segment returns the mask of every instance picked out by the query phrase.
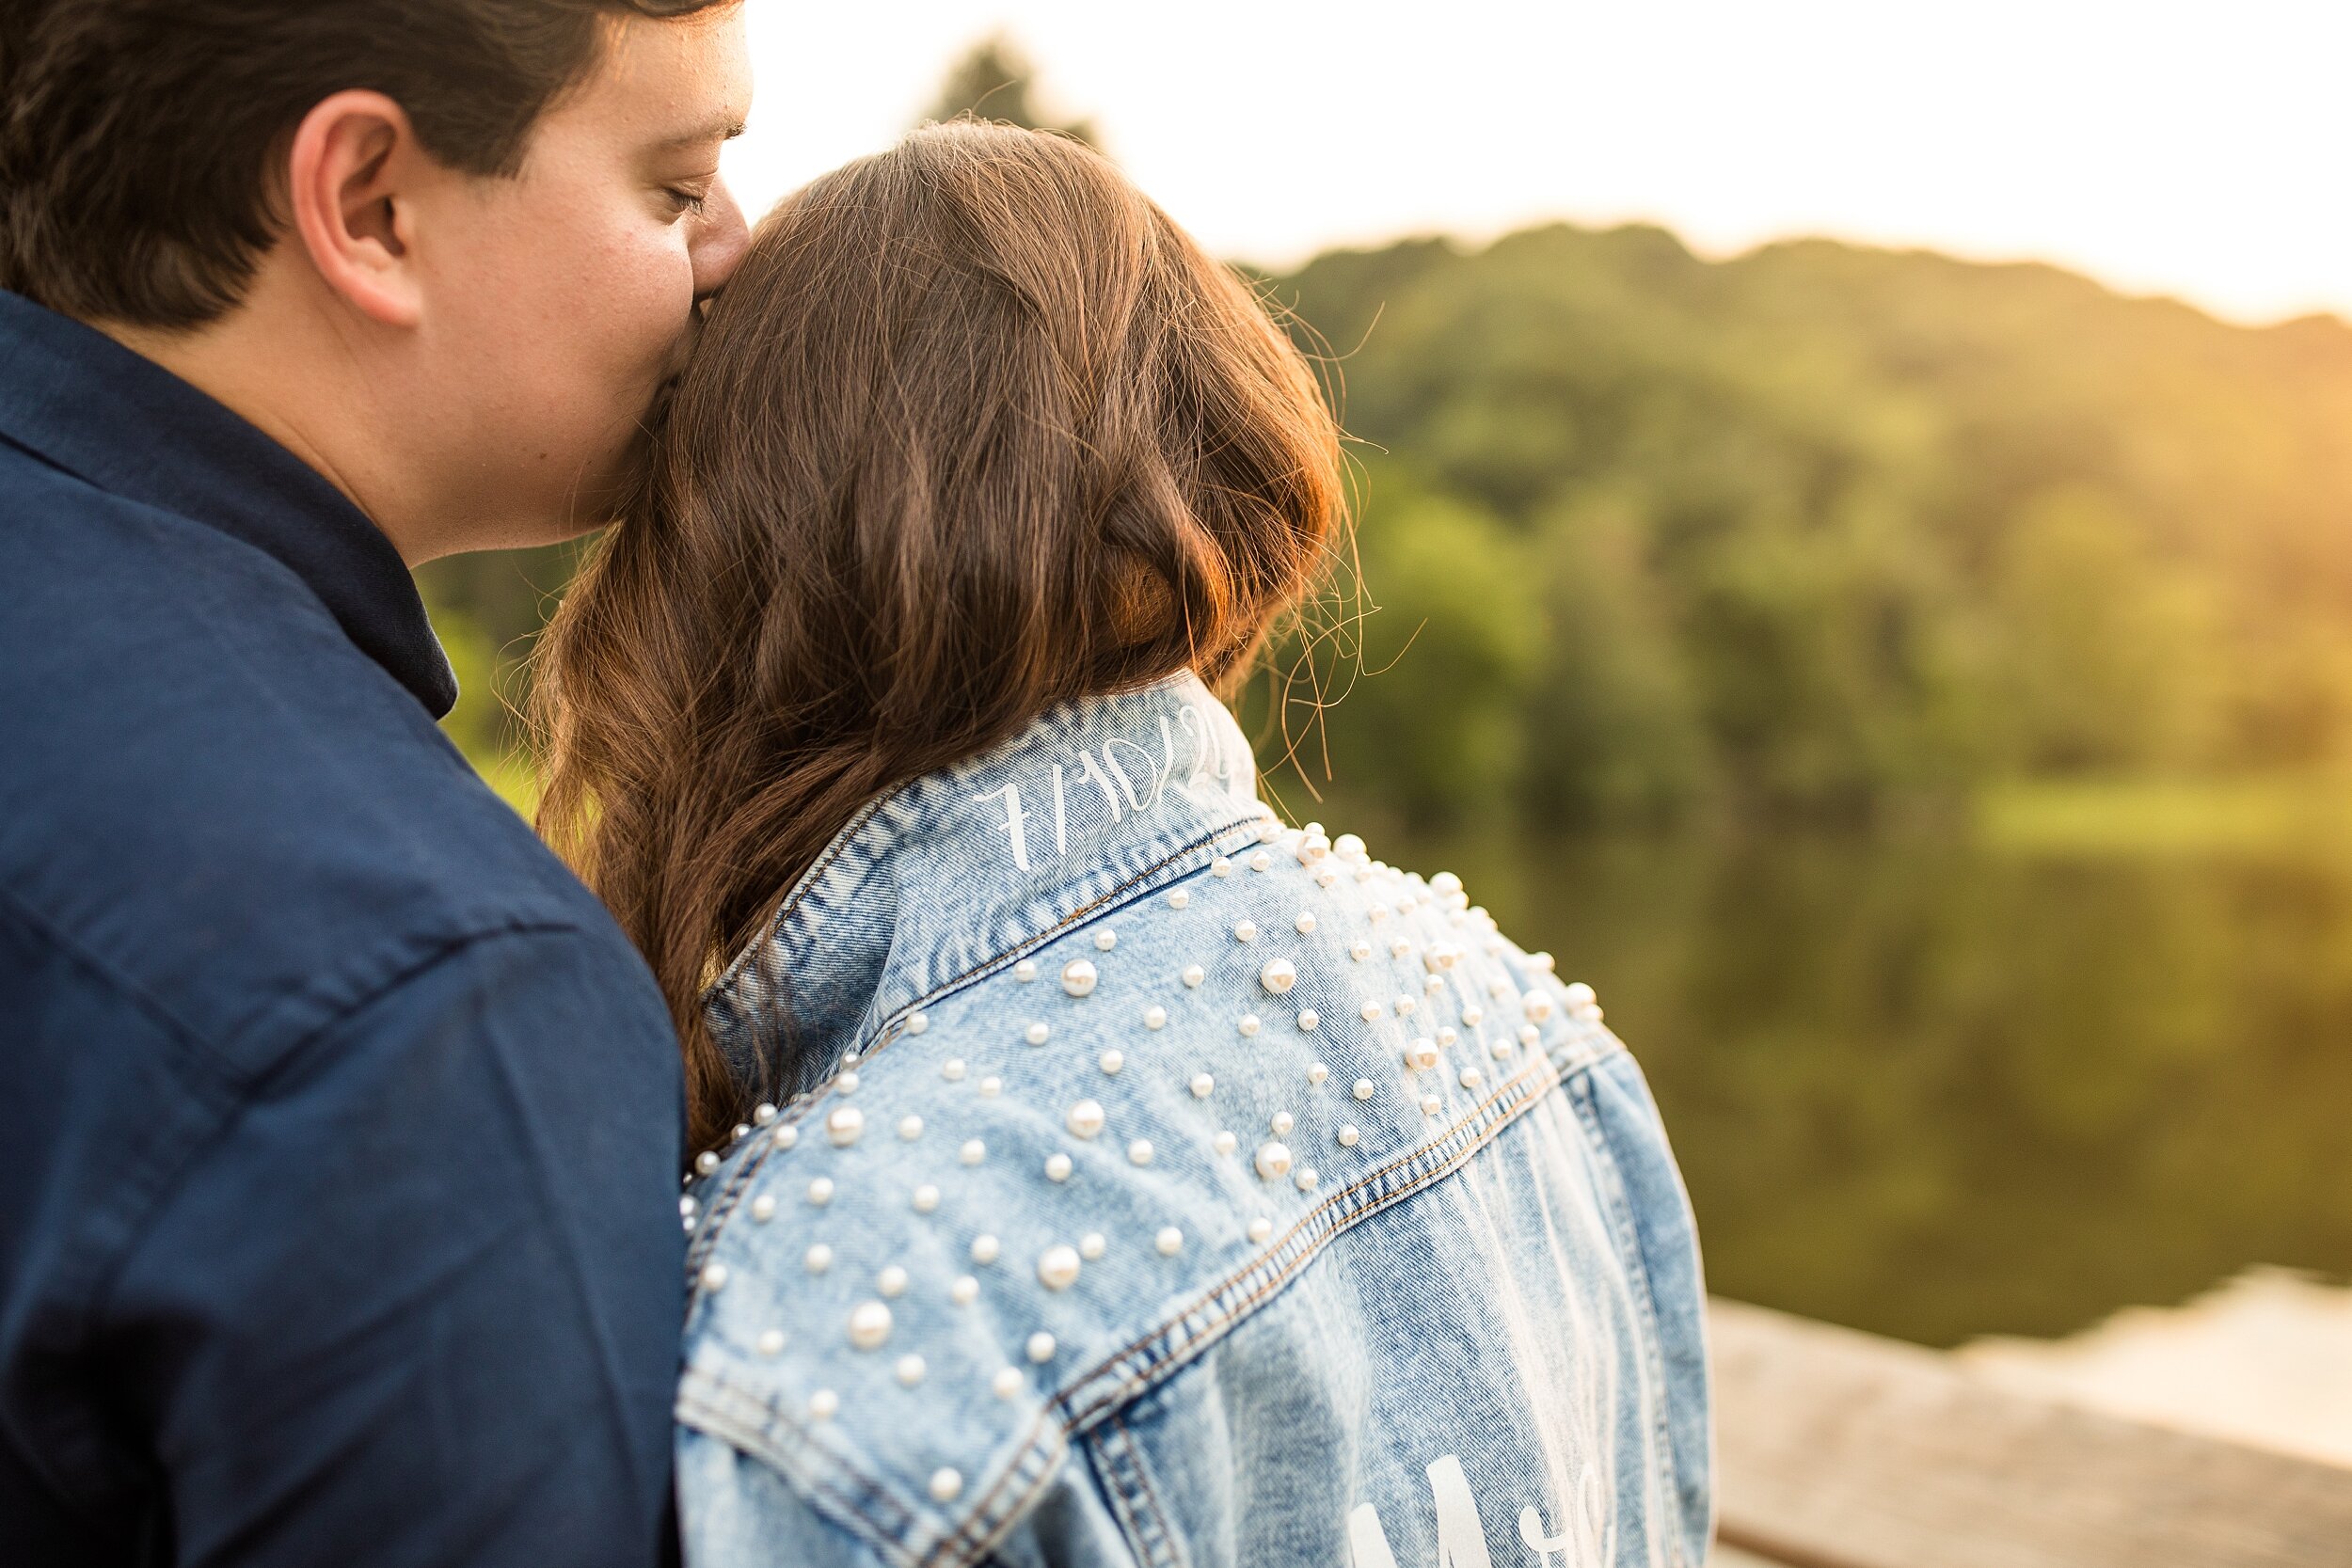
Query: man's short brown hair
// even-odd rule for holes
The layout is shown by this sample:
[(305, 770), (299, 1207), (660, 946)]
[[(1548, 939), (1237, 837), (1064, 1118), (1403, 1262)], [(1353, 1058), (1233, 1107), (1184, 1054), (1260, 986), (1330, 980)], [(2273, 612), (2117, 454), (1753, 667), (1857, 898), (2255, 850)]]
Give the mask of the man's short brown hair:
[(0, 26), (0, 284), (68, 315), (166, 328), (199, 325), (234, 306), (283, 226), (273, 158), (311, 106), (341, 89), (379, 90), (404, 106), (423, 147), (443, 163), (474, 174), (511, 174), (520, 167), (532, 124), (557, 96), (594, 69), (611, 15), (684, 16), (727, 0), (7, 0)]

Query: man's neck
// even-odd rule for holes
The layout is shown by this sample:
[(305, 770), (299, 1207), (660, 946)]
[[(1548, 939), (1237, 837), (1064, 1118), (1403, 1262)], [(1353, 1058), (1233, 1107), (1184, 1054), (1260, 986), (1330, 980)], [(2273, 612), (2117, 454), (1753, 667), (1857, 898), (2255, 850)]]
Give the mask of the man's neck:
[(397, 515), (382, 475), (366, 472), (327, 436), (342, 400), (339, 389), (300, 368), (320, 362), (309, 346), (273, 341), (262, 323), (241, 309), (224, 321), (190, 330), (169, 330), (109, 321), (92, 321), (86, 324), (181, 378), (246, 420), (325, 478), (385, 532), (408, 564), (415, 565), (427, 555), (387, 518)]

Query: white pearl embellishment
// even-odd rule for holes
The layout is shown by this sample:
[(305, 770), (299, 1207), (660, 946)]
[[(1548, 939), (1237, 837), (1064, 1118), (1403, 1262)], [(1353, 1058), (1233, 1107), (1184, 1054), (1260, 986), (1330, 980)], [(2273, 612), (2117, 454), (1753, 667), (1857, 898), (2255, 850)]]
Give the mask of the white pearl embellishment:
[(1009, 1366), (999, 1370), (993, 1377), (991, 1383), (992, 1392), (1001, 1400), (1009, 1400), (1016, 1396), (1024, 1386), (1024, 1380), (1016, 1369)]
[(1025, 1030), (1025, 1037), (1031, 1046), (1043, 1046), (1049, 1037), (1050, 1032), (1049, 1025), (1042, 1022), (1032, 1022)]
[(962, 1489), (962, 1479), (959, 1471), (951, 1467), (943, 1467), (933, 1472), (928, 1483), (929, 1494), (934, 1501), (945, 1503), (953, 1501)]
[(1260, 983), (1267, 992), (1279, 995), (1290, 991), (1297, 980), (1297, 970), (1289, 959), (1276, 958), (1264, 963), (1260, 973)]
[(1012, 973), (1017, 981), (1026, 983), (1034, 981), (1038, 974), (1037, 966), (1032, 960), (1021, 959), (1014, 965)]
[(1195, 1074), (1189, 1084), (1190, 1093), (1197, 1099), (1205, 1099), (1213, 1092), (1215, 1085), (1213, 1076), (1205, 1072)]
[(1048, 1157), (1044, 1166), (1044, 1173), (1049, 1180), (1057, 1182), (1066, 1181), (1073, 1173), (1073, 1162), (1068, 1154), (1057, 1152)]
[(806, 1200), (812, 1206), (822, 1207), (830, 1203), (834, 1196), (834, 1183), (831, 1179), (820, 1177), (811, 1180), (806, 1190)]
[(1100, 1102), (1091, 1099), (1083, 1099), (1070, 1108), (1066, 1117), (1066, 1127), (1071, 1133), (1080, 1138), (1092, 1139), (1104, 1130), (1106, 1115)]
[(941, 1198), (940, 1189), (934, 1184), (926, 1183), (916, 1186), (912, 1196), (912, 1206), (918, 1213), (932, 1213), (938, 1208)]
[(1255, 1155), (1255, 1168), (1263, 1180), (1276, 1180), (1287, 1174), (1291, 1167), (1292, 1160), (1291, 1152), (1286, 1146), (1278, 1141), (1269, 1141), (1260, 1147)]
[(1353, 1124), (1344, 1124), (1337, 1131), (1337, 1141), (1342, 1147), (1350, 1148), (1356, 1147), (1359, 1140), (1360, 1132)]
[(927, 1369), (927, 1364), (921, 1355), (910, 1353), (898, 1358), (894, 1369), (897, 1380), (903, 1386), (912, 1387), (923, 1381)]
[(848, 1334), (852, 1346), (864, 1352), (876, 1349), (887, 1339), (892, 1326), (892, 1312), (885, 1304), (877, 1300), (868, 1300), (858, 1305), (850, 1315)]
[(1081, 1262), (1077, 1250), (1066, 1244), (1056, 1244), (1041, 1255), (1037, 1264), (1037, 1274), (1041, 1283), (1050, 1290), (1058, 1291), (1066, 1289), (1075, 1282), (1081, 1271)]
[(883, 1296), (894, 1298), (904, 1294), (909, 1283), (909, 1275), (902, 1266), (893, 1264), (882, 1269), (878, 1275), (877, 1288)]
[(1085, 997), (1094, 990), (1098, 978), (1096, 968), (1092, 962), (1084, 958), (1075, 958), (1066, 964), (1061, 972), (1061, 983), (1066, 992), (1073, 997)]
[(826, 1130), (829, 1140), (836, 1147), (847, 1147), (855, 1143), (863, 1132), (865, 1119), (862, 1111), (855, 1106), (844, 1105), (834, 1108), (826, 1117)]
[(970, 1245), (969, 1254), (974, 1263), (985, 1266), (995, 1262), (1000, 1254), (1000, 1243), (994, 1235), (984, 1233), (976, 1237)]
[(1198, 963), (1186, 967), (1182, 973), (1182, 982), (1188, 988), (1198, 988), (1205, 978), (1205, 971)]
[(1164, 1028), (1168, 1021), (1168, 1015), (1165, 1007), (1154, 1005), (1146, 1009), (1143, 1020), (1147, 1028), (1155, 1031)]
[(1040, 1331), (1029, 1336), (1025, 1345), (1025, 1352), (1030, 1362), (1041, 1364), (1051, 1360), (1056, 1354), (1057, 1344), (1054, 1336), (1047, 1332)]
[(1183, 1232), (1177, 1227), (1171, 1226), (1160, 1228), (1155, 1237), (1155, 1248), (1163, 1256), (1174, 1256), (1181, 1250), (1183, 1243)]

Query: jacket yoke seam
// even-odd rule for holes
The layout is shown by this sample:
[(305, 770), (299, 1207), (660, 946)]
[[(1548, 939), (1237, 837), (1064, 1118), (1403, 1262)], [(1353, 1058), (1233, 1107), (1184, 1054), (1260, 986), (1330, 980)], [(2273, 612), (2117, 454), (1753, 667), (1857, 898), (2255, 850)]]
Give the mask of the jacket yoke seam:
[[(914, 1000), (875, 1028), (870, 1047), (859, 1039), (850, 1044), (864, 1061), (872, 1059), (904, 1036), (904, 1020), (955, 991), (990, 976), (1022, 956), (1039, 949), (1104, 908), (1118, 902), (1176, 863), (1216, 844), (1221, 838), (1248, 825), (1245, 822), (1217, 829), (1188, 841), (1035, 936), (1001, 951)], [(770, 1133), (764, 1146), (729, 1175), (723, 1189), (707, 1204), (707, 1219), (690, 1249), (685, 1269), (690, 1281), (695, 1278), (750, 1184), (774, 1149), (772, 1132), (777, 1126), (804, 1124), (833, 1092), (830, 1081), (762, 1132)], [(846, 830), (835, 844), (845, 846), (854, 830)], [(690, 1290), (688, 1311), (691, 1312), (692, 1295)], [(801, 888), (811, 884), (805, 876)]]

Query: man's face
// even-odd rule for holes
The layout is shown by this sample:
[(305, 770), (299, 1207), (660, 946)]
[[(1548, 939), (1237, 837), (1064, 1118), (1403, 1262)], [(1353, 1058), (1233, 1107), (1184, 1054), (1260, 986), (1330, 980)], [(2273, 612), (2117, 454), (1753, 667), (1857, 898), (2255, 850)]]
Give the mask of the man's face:
[(680, 20), (614, 17), (595, 74), (555, 103), (533, 128), (518, 177), (465, 180), (451, 188), (437, 226), (441, 240), (421, 254), (426, 295), (416, 385), (449, 391), (445, 407), (425, 413), (453, 459), (450, 550), (547, 544), (605, 522), (642, 454), (644, 416), (663, 385), (679, 371), (698, 318), (697, 301), (723, 283), (749, 244), (745, 221), (718, 176), (719, 150), (748, 113), (751, 82), (740, 6)]

